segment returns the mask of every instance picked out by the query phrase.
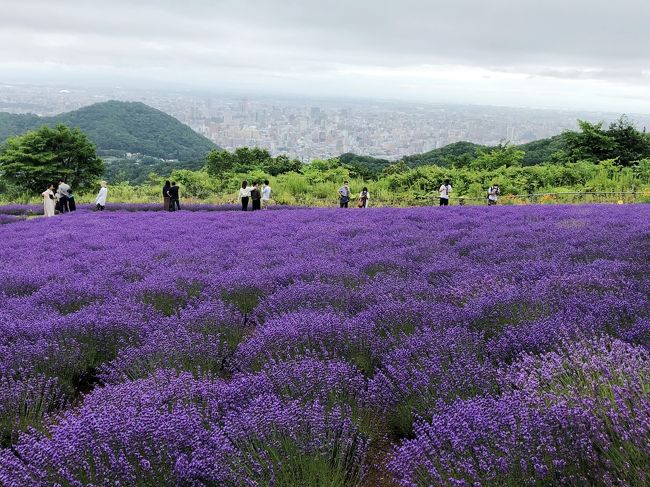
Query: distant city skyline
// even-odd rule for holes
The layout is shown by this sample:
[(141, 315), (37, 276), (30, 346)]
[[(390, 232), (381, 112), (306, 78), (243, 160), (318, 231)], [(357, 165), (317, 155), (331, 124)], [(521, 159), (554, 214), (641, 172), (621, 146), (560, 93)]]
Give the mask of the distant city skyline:
[[(115, 99), (125, 101), (140, 101), (171, 115), (227, 150), (245, 146), (257, 146), (267, 149), (274, 155), (282, 154), (305, 161), (333, 157), (349, 152), (392, 160), (462, 141), (491, 145), (502, 143), (521, 144), (558, 134), (564, 130), (577, 128), (576, 119), (610, 122), (619, 117), (620, 113), (593, 112), (450, 104), (414, 103), (381, 100), (259, 96), (235, 94), (210, 94), (205, 92), (140, 90), (122, 87), (106, 88), (76, 88), (72, 85), (0, 85), (0, 110), (15, 113), (34, 113), (45, 116), (73, 110), (95, 103)], [(650, 115), (627, 114), (642, 129), (650, 124)]]
[(166, 0), (125, 1), (71, 0), (56, 3), (43, 0), (4, 0), (0, 24), (0, 82), (13, 83), (77, 82), (83, 85), (99, 82), (149, 88), (168, 87), (282, 95), (362, 97), (407, 101), (641, 113), (650, 113), (650, 69), (647, 63), (647, 47), (650, 43), (650, 3), (644, 0), (613, 2), (586, 0), (520, 0), (458, 0), (454, 2), (413, 0), (331, 0), (327, 3), (314, 0), (236, 0), (171, 2)]

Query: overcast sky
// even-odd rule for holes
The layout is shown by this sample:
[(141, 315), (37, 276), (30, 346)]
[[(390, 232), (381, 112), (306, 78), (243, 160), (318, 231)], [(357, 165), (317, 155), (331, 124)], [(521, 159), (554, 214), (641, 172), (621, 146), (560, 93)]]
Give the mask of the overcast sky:
[(186, 86), (247, 92), (275, 92), (325, 96), (357, 96), (442, 102), (604, 110), (619, 112), (650, 113), (650, 0), (397, 0), (267, 0), (101, 0), (0, 0), (0, 81), (56, 82), (67, 78), (84, 83), (100, 79), (110, 83), (137, 83), (146, 88), (168, 81)]

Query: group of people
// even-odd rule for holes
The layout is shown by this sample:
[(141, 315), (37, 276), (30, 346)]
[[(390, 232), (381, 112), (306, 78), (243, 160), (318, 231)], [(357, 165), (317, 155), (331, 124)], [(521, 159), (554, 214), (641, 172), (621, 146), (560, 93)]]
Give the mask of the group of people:
[[(47, 188), (41, 195), (43, 199), (45, 217), (51, 217), (58, 213), (62, 214), (76, 211), (76, 204), (74, 195), (69, 184), (62, 178), (57, 185), (53, 184), (49, 184)], [(95, 201), (96, 210), (103, 211), (105, 207), (108, 193), (107, 185), (107, 181), (100, 181), (100, 189)]]
[(167, 180), (164, 185), (162, 189), (163, 200), (164, 210), (169, 211), (175, 211), (181, 209), (180, 204), (180, 189), (176, 182)]
[(73, 193), (70, 186), (63, 179), (59, 181), (58, 185), (50, 184), (46, 190), (42, 195), (44, 199), (44, 212), (45, 216), (53, 216), (57, 213), (66, 213), (76, 211), (76, 204)]
[(268, 208), (271, 200), (271, 187), (268, 180), (265, 179), (260, 189), (258, 182), (253, 182), (252, 186), (248, 186), (248, 181), (244, 180), (239, 191), (239, 195), (242, 205), (242, 211), (248, 211), (249, 202), (251, 203), (252, 211)]
[[(77, 210), (71, 186), (62, 179), (57, 185), (51, 184), (42, 194), (44, 202), (44, 215), (49, 218), (57, 213), (65, 213)], [(255, 181), (250, 187), (245, 179), (239, 191), (239, 197), (241, 201), (243, 211), (247, 211), (251, 202), (252, 211), (268, 208), (271, 200), (271, 187), (268, 180), (264, 180), (261, 186)], [(174, 181), (167, 180), (162, 189), (164, 210), (175, 211), (181, 209), (180, 204), (179, 185)], [(348, 208), (352, 197), (352, 193), (347, 179), (338, 191), (338, 195), (340, 208)], [(439, 189), (439, 206), (449, 206), (449, 197), (453, 190), (449, 179), (446, 179)], [(95, 201), (95, 209), (103, 212), (107, 200), (108, 190), (106, 181), (101, 181), (100, 189)], [(492, 184), (488, 190), (487, 195), (487, 202), (489, 206), (496, 205), (500, 194), (499, 184)], [(363, 187), (357, 199), (357, 208), (369, 208), (370, 195), (367, 187)], [(462, 199), (459, 204), (463, 204)]]
[[(439, 206), (448, 206), (450, 195), (453, 190), (449, 179), (446, 179), (440, 187), (439, 190)], [(339, 188), (338, 193), (340, 208), (348, 208), (352, 193), (349, 187), (349, 181), (344, 181), (343, 186)], [(489, 206), (496, 205), (500, 191), (499, 184), (494, 184), (488, 189), (487, 200)], [(370, 197), (369, 192), (367, 187), (363, 187), (359, 195), (357, 202), (357, 208), (368, 208), (369, 201)], [(460, 204), (464, 204), (464, 200), (460, 200)]]
[[(344, 181), (343, 186), (339, 188), (338, 192), (339, 202), (340, 208), (348, 208), (350, 200), (352, 195), (351, 191), (349, 187), (349, 181)], [(359, 195), (357, 202), (357, 208), (368, 208), (369, 204), (370, 197), (369, 192), (367, 187), (363, 187)]]
[[(449, 196), (452, 191), (452, 187), (448, 178), (439, 188), (439, 206), (449, 206)], [(498, 184), (494, 183), (488, 188), (487, 195), (487, 202), (488, 206), (492, 206), (497, 204), (498, 198), (501, 193), (500, 188)], [(464, 199), (459, 199), (459, 204), (464, 206)]]
[[(449, 196), (452, 191), (452, 187), (449, 179), (446, 179), (439, 189), (439, 206), (449, 206)], [(487, 202), (488, 206), (492, 206), (497, 204), (498, 198), (501, 193), (499, 185), (495, 183), (488, 188), (487, 195)], [(464, 200), (459, 198), (459, 204), (462, 205), (464, 204)]]

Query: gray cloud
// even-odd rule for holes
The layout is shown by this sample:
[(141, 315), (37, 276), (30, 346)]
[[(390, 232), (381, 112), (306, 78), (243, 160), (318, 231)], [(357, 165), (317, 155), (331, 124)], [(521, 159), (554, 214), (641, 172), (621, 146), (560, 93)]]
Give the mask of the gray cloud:
[[(211, 83), (256, 85), (285, 83), (290, 89), (337, 90), (356, 85), (345, 72), (355, 71), (374, 84), (369, 91), (389, 96), (396, 77), (414, 87), (434, 67), (466, 67), (494, 73), (519, 74), (519, 85), (539, 86), (540, 80), (552, 80), (545, 86), (551, 91), (559, 89), (554, 83), (599, 81), (611, 84), (609, 91), (626, 90), (628, 86), (649, 86), (648, 61), (650, 2), (639, 0), (616, 2), (597, 0), (458, 0), (454, 1), (314, 0), (201, 0), (81, 1), (0, 0), (0, 70), (49, 72), (59, 70), (120, 75), (125, 73), (146, 79), (164, 75), (182, 81), (185, 76)], [(491, 75), (477, 72), (478, 86)], [(441, 86), (439, 82), (430, 82), (427, 87)]]

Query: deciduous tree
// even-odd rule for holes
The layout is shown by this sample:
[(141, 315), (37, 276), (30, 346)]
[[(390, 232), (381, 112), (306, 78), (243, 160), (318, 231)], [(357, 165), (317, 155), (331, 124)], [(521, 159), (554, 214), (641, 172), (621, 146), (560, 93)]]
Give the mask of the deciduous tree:
[(8, 180), (20, 188), (34, 192), (41, 192), (51, 183), (63, 178), (75, 189), (84, 189), (104, 173), (104, 162), (96, 155), (96, 148), (81, 130), (61, 125), (52, 128), (45, 126), (20, 136), (9, 138), (0, 151), (0, 173)]

